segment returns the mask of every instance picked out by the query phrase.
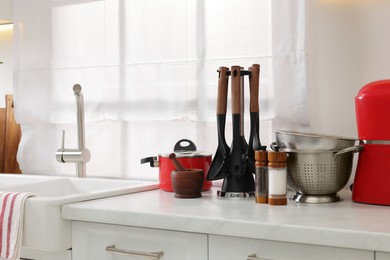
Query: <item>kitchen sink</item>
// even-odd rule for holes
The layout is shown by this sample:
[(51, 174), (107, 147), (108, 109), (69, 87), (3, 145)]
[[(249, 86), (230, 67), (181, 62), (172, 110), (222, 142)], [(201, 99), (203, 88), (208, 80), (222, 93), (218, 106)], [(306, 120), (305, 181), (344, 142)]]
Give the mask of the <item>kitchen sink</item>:
[(20, 175), (0, 174), (0, 190), (4, 191), (27, 192), (34, 193), (36, 196), (28, 198), (25, 205), (25, 214), (22, 247), (29, 249), (56, 252), (66, 250), (71, 248), (71, 221), (61, 219), (61, 206), (65, 204), (115, 196), (156, 189), (158, 188), (158, 183), (154, 182), (129, 180), (108, 179), (63, 177), (53, 176), (33, 176), (24, 174)]
[(51, 176), (40, 175), (36, 175), (18, 174), (0, 174), (0, 190), (1, 188), (14, 185), (27, 184), (43, 181), (50, 179), (51, 179), (55, 178)]

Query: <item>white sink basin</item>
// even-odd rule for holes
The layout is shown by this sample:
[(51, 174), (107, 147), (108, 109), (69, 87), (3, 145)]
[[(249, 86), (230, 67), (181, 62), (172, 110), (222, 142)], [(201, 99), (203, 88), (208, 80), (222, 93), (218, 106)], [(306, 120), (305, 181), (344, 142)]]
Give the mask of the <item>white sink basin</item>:
[(36, 182), (44, 181), (45, 180), (52, 179), (55, 177), (49, 176), (36, 175), (16, 174), (0, 174), (0, 189), (7, 186), (24, 184), (28, 184)]
[(79, 178), (48, 176), (14, 175), (0, 174), (0, 190), (6, 191), (31, 192), (37, 195), (29, 198), (26, 202), (25, 207), (25, 215), (22, 248), (55, 252), (66, 250), (71, 248), (71, 221), (61, 219), (61, 206), (65, 204), (126, 194), (155, 189), (158, 189), (158, 184), (154, 182), (127, 180), (86, 178), (84, 179)]

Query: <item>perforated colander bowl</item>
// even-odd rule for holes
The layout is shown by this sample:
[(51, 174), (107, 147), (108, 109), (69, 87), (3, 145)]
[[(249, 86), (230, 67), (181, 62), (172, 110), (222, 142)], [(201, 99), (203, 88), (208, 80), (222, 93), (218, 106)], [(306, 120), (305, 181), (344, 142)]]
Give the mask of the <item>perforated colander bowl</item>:
[(348, 183), (352, 170), (353, 156), (355, 152), (359, 152), (363, 147), (356, 144), (357, 140), (352, 138), (321, 134), (312, 133), (281, 131), (275, 131), (276, 137), (276, 144), (282, 150), (288, 152), (287, 167), (287, 171), (288, 185), (298, 193), (292, 199), (299, 202), (319, 203), (340, 201), (340, 197), (336, 194)]
[(309, 195), (334, 195), (346, 185), (351, 175), (353, 158), (353, 151), (338, 154), (334, 152), (322, 151), (304, 151), (290, 152), (288, 154), (287, 164), (288, 178), (288, 185), (300, 194)]

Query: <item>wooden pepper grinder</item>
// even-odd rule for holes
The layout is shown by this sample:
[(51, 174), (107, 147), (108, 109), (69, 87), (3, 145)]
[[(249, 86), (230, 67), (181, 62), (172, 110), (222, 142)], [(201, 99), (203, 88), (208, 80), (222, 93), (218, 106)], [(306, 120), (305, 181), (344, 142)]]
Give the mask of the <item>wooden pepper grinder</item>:
[(266, 150), (256, 150), (255, 153), (255, 202), (258, 203), (264, 204), (268, 202), (268, 169), (267, 165), (268, 163), (267, 154), (268, 154)]

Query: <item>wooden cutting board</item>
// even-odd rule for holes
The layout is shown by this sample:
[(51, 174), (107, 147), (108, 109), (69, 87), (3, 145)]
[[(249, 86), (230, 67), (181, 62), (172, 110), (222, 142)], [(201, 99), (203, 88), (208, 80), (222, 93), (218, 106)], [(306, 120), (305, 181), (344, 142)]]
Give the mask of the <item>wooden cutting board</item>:
[(21, 173), (16, 157), (21, 136), (21, 131), (20, 127), (16, 122), (14, 118), (14, 110), (13, 95), (5, 95), (6, 104), (6, 108), (0, 108), (0, 173)]

